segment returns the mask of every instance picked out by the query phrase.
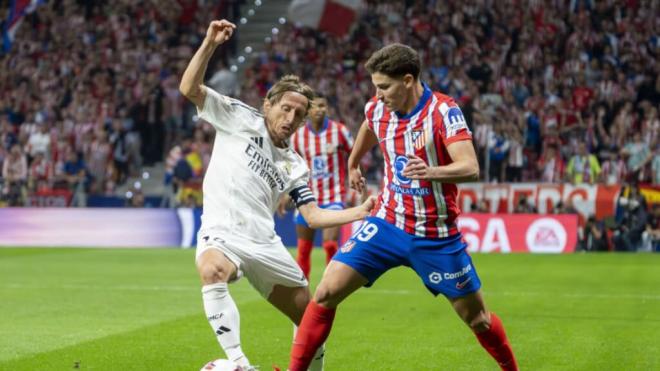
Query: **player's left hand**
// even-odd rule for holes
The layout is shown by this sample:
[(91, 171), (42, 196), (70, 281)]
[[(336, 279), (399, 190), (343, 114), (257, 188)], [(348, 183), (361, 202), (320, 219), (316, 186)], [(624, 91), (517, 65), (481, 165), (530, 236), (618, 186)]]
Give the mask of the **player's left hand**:
[(402, 173), (402, 175), (408, 178), (418, 180), (426, 180), (431, 179), (430, 168), (421, 158), (417, 156), (412, 154), (408, 154), (407, 156), (409, 160), (407, 164)]
[(361, 194), (366, 191), (366, 181), (364, 177), (363, 177), (359, 168), (352, 168), (348, 170), (350, 188), (355, 190)]
[(291, 198), (287, 195), (283, 195), (280, 199), (276, 210), (276, 214), (281, 218), (285, 215), (287, 210), (289, 207), (291, 200)]

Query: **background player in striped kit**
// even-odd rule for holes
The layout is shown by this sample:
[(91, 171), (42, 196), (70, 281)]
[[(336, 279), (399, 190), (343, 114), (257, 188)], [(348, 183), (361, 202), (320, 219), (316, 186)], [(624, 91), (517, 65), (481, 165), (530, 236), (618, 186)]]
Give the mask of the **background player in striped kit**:
[(359, 169), (359, 161), (364, 154), (378, 143), (383, 154), (385, 176), (377, 205), (362, 225), (340, 249), (326, 269), (324, 276), (305, 312), (291, 352), (290, 371), (305, 371), (317, 347), (324, 342), (331, 330), (336, 308), (345, 298), (362, 286), (370, 286), (381, 275), (390, 269), (402, 265), (411, 267), (433, 295), (443, 294), (457, 313), (476, 335), (480, 343), (504, 370), (517, 370), (517, 364), (500, 320), (495, 314), (487, 310), (480, 292), (481, 283), (455, 223), (460, 211), (457, 204), (457, 183), (478, 180), (479, 167), (467, 124), (460, 109), (451, 97), (433, 91), (419, 80), (421, 66), (418, 54), (411, 47), (394, 43), (375, 52), (366, 63), (377, 94), (365, 106), (366, 121), (362, 124), (348, 163), (351, 187), (361, 190), (365, 185)]
[[(340, 210), (345, 207), (346, 191), (346, 164), (353, 145), (353, 139), (348, 129), (340, 122), (332, 120), (327, 117), (328, 102), (324, 96), (317, 92), (313, 100), (308, 114), (309, 120), (294, 133), (291, 142), (293, 149), (299, 153), (305, 160), (311, 172), (309, 185), (317, 200), (319, 207), (332, 210)], [(308, 279), (311, 268), (311, 253), (313, 245), (315, 230), (309, 227), (300, 213), (296, 213), (295, 220), (298, 239), (297, 244), (297, 262)], [(338, 247), (337, 241), (340, 227), (323, 228), (323, 248), (326, 254), (326, 264), (330, 262)]]

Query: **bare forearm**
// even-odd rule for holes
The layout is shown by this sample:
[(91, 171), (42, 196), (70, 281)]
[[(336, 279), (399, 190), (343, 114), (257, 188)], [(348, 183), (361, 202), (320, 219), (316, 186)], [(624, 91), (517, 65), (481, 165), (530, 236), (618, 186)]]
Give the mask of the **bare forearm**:
[(210, 59), (217, 47), (205, 39), (199, 49), (195, 53), (183, 74), (179, 88), (182, 94), (197, 104), (203, 95), (203, 91), (202, 89), (204, 76)]
[(375, 198), (368, 203), (355, 207), (342, 210), (325, 210), (320, 208), (314, 202), (297, 207), (309, 226), (313, 229), (333, 227), (340, 226), (363, 218), (367, 216), (375, 201)]
[(459, 162), (455, 162), (448, 165), (432, 167), (429, 169), (430, 175), (429, 180), (447, 183), (457, 183), (475, 181), (479, 180), (479, 167), (478, 163), (473, 163), (469, 161), (461, 161)]
[(325, 210), (319, 208), (309, 216), (310, 221), (306, 219), (306, 221), (312, 229), (325, 228), (340, 226), (364, 218), (367, 214), (360, 208), (356, 207), (342, 210)]

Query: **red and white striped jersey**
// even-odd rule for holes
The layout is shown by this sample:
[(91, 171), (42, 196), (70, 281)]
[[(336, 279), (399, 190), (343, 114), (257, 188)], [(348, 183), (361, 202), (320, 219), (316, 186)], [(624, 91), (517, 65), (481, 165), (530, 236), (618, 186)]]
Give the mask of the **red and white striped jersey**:
[(425, 86), (424, 93), (415, 109), (409, 114), (404, 116), (389, 111), (383, 102), (374, 97), (365, 105), (365, 114), (369, 126), (377, 136), (384, 159), (384, 171), (383, 186), (372, 215), (383, 219), (410, 234), (427, 238), (444, 238), (458, 233), (455, 221), (460, 212), (457, 202), (457, 188), (455, 184), (410, 179), (401, 175), (408, 161), (407, 154), (414, 154), (424, 160), (430, 167), (447, 165), (453, 163), (447, 151), (448, 144), (463, 140), (471, 140), (472, 136), (461, 110), (451, 97), (432, 91)]
[(316, 133), (309, 122), (297, 130), (294, 134), (291, 141), (294, 150), (298, 152), (305, 160), (310, 170), (310, 185), (319, 205), (340, 202), (344, 202), (346, 191), (347, 160), (353, 145), (353, 139), (348, 129), (341, 123), (326, 118), (320, 131)]

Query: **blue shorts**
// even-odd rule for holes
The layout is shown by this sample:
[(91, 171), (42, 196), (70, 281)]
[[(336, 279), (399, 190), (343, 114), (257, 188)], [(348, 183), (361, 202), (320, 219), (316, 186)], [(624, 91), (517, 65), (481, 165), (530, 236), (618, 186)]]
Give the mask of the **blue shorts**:
[(342, 247), (338, 250), (333, 259), (351, 267), (369, 280), (367, 287), (371, 286), (381, 275), (390, 269), (403, 265), (412, 268), (422, 280), (429, 291), (435, 295), (442, 294), (449, 298), (461, 297), (477, 291), (481, 287), (481, 283), (470, 256), (466, 250), (467, 244), (463, 241), (461, 233), (448, 237), (439, 239), (418, 237), (407, 233), (382, 219), (375, 217), (368, 217), (361, 226)]
[[(335, 210), (342, 210), (345, 208), (343, 202), (336, 202), (334, 203), (330, 203), (321, 205), (317, 205), (322, 209)], [(294, 221), (296, 225), (301, 225), (305, 227), (309, 228), (309, 226), (306, 222), (301, 213), (296, 210), (296, 211), (294, 215)]]

